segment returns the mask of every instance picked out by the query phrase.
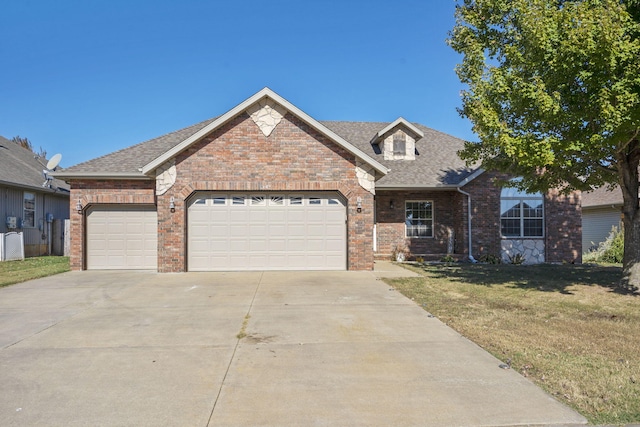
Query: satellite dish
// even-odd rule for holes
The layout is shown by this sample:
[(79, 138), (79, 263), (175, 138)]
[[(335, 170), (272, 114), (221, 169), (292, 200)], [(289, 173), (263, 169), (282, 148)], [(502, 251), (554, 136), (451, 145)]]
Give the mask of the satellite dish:
[(62, 158), (62, 154), (54, 154), (48, 162), (46, 166), (48, 170), (54, 170), (59, 164)]

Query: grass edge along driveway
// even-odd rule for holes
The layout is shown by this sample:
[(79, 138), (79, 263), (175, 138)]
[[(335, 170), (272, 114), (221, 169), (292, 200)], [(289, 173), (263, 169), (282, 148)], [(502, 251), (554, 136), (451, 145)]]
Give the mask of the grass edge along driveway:
[(44, 256), (40, 257), (33, 257), (22, 260), (0, 262), (0, 288), (29, 280), (39, 278), (70, 271), (69, 257), (51, 256)]
[(406, 267), (421, 274), (420, 278), (384, 279), (391, 285), (432, 314), (503, 361), (561, 401), (572, 407), (595, 424), (640, 423), (640, 294), (619, 294), (614, 287), (621, 276), (621, 268), (608, 266), (570, 265), (540, 265), (530, 266), (465, 264), (457, 263)]

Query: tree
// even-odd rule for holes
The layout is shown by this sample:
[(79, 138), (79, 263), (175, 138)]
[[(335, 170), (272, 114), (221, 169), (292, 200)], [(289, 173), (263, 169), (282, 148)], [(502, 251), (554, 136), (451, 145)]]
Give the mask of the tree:
[(31, 142), (28, 138), (20, 137), (21, 136), (16, 136), (11, 139), (11, 141), (32, 152), (38, 156), (46, 159), (47, 152), (41, 147), (40, 147), (38, 152), (36, 152)]
[(640, 164), (640, 25), (639, 0), (458, 0), (456, 7), (456, 23), (448, 41), (451, 47), (464, 56), (455, 71), (466, 87), (462, 94), (461, 115), (470, 119), (480, 142), (468, 142), (460, 154), (469, 163), (481, 161), (485, 168), (523, 177), (516, 185), (524, 190), (543, 191), (556, 187), (566, 193), (576, 190), (587, 190), (604, 185), (621, 187), (624, 199), (623, 215), (625, 251), (621, 287), (638, 290), (640, 283), (640, 210), (638, 196), (638, 168)]

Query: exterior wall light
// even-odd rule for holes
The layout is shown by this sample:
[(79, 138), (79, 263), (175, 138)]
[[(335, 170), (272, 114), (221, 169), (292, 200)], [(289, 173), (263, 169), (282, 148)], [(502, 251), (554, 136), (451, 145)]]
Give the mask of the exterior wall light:
[(394, 202), (392, 198), (389, 203), (389, 207), (390, 209), (394, 209)]
[(76, 205), (76, 209), (78, 213), (78, 214), (82, 214), (83, 208), (81, 201), (81, 199), (78, 199)]
[(172, 195), (172, 197), (170, 197), (170, 202), (169, 204), (170, 212), (173, 213), (175, 212), (175, 199)]
[(360, 213), (362, 212), (362, 199), (363, 198), (359, 197), (357, 199), (357, 212)]

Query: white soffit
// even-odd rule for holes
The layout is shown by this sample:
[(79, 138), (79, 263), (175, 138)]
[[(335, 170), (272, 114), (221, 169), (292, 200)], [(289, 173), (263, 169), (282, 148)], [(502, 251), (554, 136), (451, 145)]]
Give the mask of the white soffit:
[[(157, 168), (178, 154), (209, 133), (246, 110), (249, 107), (266, 97), (281, 105), (281, 106), (304, 121), (309, 125), (325, 135), (342, 147), (371, 166), (379, 172), (384, 175), (388, 174), (389, 169), (317, 121), (274, 92), (266, 87), (260, 91), (219, 117), (211, 123), (163, 154), (141, 168), (141, 172), (146, 175), (151, 173)], [(407, 122), (411, 128), (421, 133), (417, 128)]]

